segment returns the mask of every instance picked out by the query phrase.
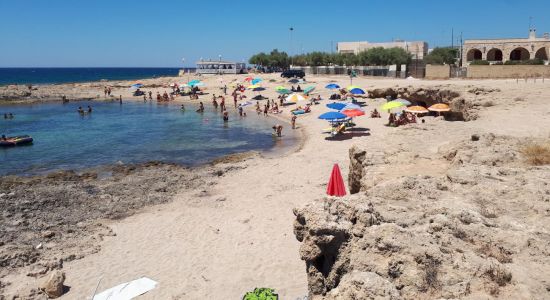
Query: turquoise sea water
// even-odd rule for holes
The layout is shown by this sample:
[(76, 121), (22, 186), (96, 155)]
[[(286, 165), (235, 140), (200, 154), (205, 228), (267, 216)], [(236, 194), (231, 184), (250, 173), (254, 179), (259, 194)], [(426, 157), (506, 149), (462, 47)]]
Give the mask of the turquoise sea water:
[[(186, 106), (186, 111), (182, 112), (178, 104), (158, 104), (154, 102), (125, 102), (121, 105), (117, 102), (91, 102), (81, 101), (64, 104), (59, 103), (12, 105), (0, 106), (0, 133), (9, 136), (29, 134), (35, 139), (33, 145), (7, 148), (0, 148), (0, 175), (13, 174), (24, 175), (39, 174), (54, 170), (65, 169), (74, 170), (117, 163), (137, 163), (151, 161), (171, 162), (186, 165), (195, 165), (207, 162), (224, 155), (251, 150), (270, 150), (274, 148), (291, 146), (296, 138), (287, 130), (282, 140), (273, 139), (271, 126), (277, 121), (254, 114), (241, 118), (231, 107), (229, 123), (223, 122), (221, 115), (208, 105), (202, 114), (195, 112), (196, 107)], [(79, 105), (85, 109), (89, 104), (93, 107), (93, 114), (82, 116), (77, 113)], [(7, 112), (14, 113), (15, 119), (5, 120), (2, 115)]]

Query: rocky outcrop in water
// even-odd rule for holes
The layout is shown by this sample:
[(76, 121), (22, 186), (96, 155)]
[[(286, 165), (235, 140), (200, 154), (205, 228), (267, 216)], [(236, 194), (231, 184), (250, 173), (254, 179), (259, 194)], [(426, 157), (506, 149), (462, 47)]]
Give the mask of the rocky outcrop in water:
[[(406, 176), (379, 183), (358, 194), (342, 198), (324, 198), (296, 209), (295, 235), (301, 243), (300, 254), (306, 265), (310, 299), (483, 299), (495, 297), (505, 299), (542, 299), (550, 297), (550, 225), (550, 166), (527, 166), (520, 150), (527, 141), (520, 139), (488, 134), (441, 148), (439, 153), (450, 165), (444, 177)], [(350, 154), (353, 161), (360, 149), (352, 149)], [(356, 161), (351, 164), (356, 167), (360, 164)]]

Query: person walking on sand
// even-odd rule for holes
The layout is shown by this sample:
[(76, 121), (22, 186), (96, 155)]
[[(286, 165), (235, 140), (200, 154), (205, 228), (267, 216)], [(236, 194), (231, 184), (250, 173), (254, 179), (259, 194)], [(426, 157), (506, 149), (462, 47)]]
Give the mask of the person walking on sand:
[(111, 91), (112, 93), (111, 87), (108, 87), (107, 92), (107, 93), (110, 98), (111, 95)]
[(264, 116), (267, 117), (269, 108), (268, 107), (267, 105), (264, 105)]
[(224, 94), (227, 95), (227, 85), (224, 85), (223, 90)]
[(292, 118), (291, 116), (291, 121), (292, 129), (296, 129), (296, 122), (297, 116), (293, 114)]
[(107, 98), (107, 87), (104, 87), (104, 97)]
[(149, 91), (148, 93), (149, 97), (149, 100), (152, 100), (152, 91)]

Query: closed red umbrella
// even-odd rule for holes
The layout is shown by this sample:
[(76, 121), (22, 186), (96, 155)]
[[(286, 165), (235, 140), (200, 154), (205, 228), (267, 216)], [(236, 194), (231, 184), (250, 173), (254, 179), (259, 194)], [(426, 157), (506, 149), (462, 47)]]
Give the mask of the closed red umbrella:
[(338, 164), (334, 164), (334, 165), (330, 178), (327, 188), (327, 194), (331, 196), (335, 196), (339, 197), (344, 196), (346, 195), (346, 191), (343, 178), (342, 177)]

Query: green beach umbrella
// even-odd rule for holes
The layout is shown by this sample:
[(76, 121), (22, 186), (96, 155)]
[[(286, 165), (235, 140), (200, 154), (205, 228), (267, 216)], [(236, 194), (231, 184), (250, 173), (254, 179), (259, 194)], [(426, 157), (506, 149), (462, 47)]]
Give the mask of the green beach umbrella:
[(381, 110), (385, 110), (389, 111), (389, 110), (401, 107), (406, 106), (404, 103), (396, 101), (391, 101), (386, 103), (380, 107)]
[(315, 86), (308, 86), (310, 87), (306, 87), (303, 92), (306, 94), (308, 94), (314, 90), (315, 88)]
[(293, 92), (287, 89), (281, 89), (276, 91), (276, 92), (280, 94), (287, 95), (292, 93)]
[(286, 89), (286, 88), (282, 86), (278, 86), (275, 88), (278, 92), (278, 90), (282, 90)]

